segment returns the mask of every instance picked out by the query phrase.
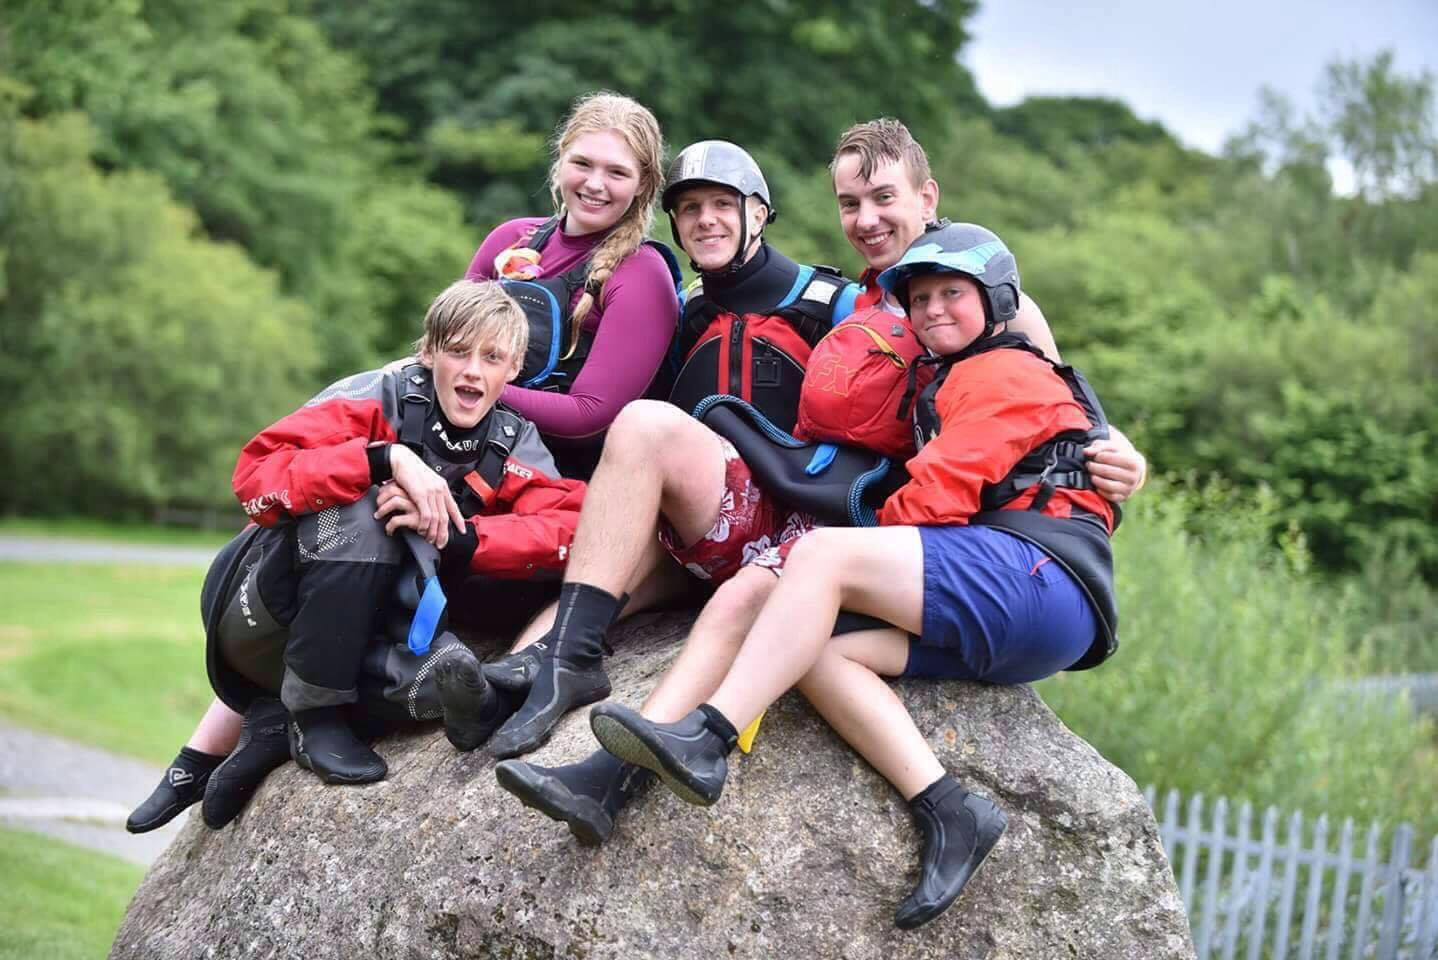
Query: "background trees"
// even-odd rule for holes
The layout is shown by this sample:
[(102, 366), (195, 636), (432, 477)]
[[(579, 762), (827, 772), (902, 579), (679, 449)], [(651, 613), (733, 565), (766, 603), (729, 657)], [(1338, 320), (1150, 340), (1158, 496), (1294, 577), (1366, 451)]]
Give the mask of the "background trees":
[[(240, 522), (228, 485), (235, 454), (248, 437), (336, 376), (397, 356), (414, 336), (429, 298), (463, 270), (484, 232), (503, 218), (545, 210), (548, 138), (574, 96), (603, 86), (636, 96), (656, 110), (672, 147), (716, 135), (742, 142), (762, 159), (781, 213), (770, 237), (794, 257), (860, 269), (840, 234), (826, 165), (837, 134), (851, 123), (885, 114), (903, 118), (928, 146), (947, 216), (986, 223), (1007, 238), (1067, 357), (1086, 369), (1110, 413), (1171, 481), (1136, 506), (1119, 540), (1127, 651), (1112, 670), (1060, 678), (1043, 690), (1067, 721), (1141, 780), (1276, 801), (1375, 815), (1377, 797), (1397, 816), (1432, 817), (1425, 791), (1437, 769), (1431, 729), (1355, 706), (1334, 685), (1353, 671), (1438, 670), (1438, 343), (1438, 141), (1432, 76), (1398, 74), (1390, 57), (1330, 65), (1311, 116), (1269, 92), (1259, 95), (1253, 121), (1217, 156), (1191, 150), (1112, 99), (1044, 98), (993, 110), (958, 61), (974, 0), (721, 4), (681, 0), (621, 0), (604, 8), (557, 0), (517, 7), (481, 0), (228, 0), (0, 0), (0, 395), (6, 402), (0, 457), (12, 467), (9, 510), (147, 519), (162, 507), (203, 508)], [(1333, 169), (1352, 169), (1354, 192), (1334, 192)]]
[[(1239, 490), (1272, 489), (1275, 527), (1301, 529), (1323, 568), (1355, 571), (1381, 553), (1438, 579), (1438, 529), (1433, 268), (1438, 257), (1438, 148), (1432, 76), (1398, 74), (1389, 56), (1328, 66), (1312, 116), (1270, 93), (1260, 95), (1253, 122), (1217, 157), (1190, 150), (1112, 99), (1042, 98), (992, 110), (957, 60), (973, 1), (728, 5), (630, 0), (602, 11), (558, 0), (525, 10), (466, 0), (245, 0), (204, 6), (164, 0), (3, 0), (0, 71), (4, 144), (0, 384), (16, 401), (2, 446), (15, 451), (39, 440), (57, 416), (54, 395), (36, 385), (67, 383), (61, 418), (83, 420), (97, 403), (108, 423), (103, 451), (77, 440), (55, 472), (85, 479), (87, 512), (226, 502), (227, 461), (251, 431), (327, 379), (402, 351), (429, 296), (461, 271), (484, 229), (510, 215), (544, 209), (548, 138), (573, 96), (603, 86), (634, 94), (656, 109), (672, 145), (721, 134), (753, 148), (769, 171), (781, 213), (772, 238), (798, 257), (857, 267), (837, 230), (825, 164), (835, 135), (854, 120), (898, 114), (928, 144), (948, 215), (988, 223), (1009, 239), (1065, 350), (1101, 387), (1110, 412), (1166, 472), (1230, 478)], [(21, 493), (22, 509), (41, 509), (67, 478)], [(1334, 164), (1354, 172), (1354, 193), (1333, 192)]]

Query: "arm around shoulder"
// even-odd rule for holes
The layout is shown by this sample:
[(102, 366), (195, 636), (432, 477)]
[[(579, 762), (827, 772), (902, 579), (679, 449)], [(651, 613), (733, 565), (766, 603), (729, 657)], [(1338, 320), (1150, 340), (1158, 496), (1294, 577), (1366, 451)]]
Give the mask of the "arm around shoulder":
[(1051, 330), (1042, 311), (1034, 300), (1026, 294), (1021, 293), (1018, 314), (1009, 325), (1011, 332), (1022, 333), (1050, 359), (1057, 363), (1062, 361)]

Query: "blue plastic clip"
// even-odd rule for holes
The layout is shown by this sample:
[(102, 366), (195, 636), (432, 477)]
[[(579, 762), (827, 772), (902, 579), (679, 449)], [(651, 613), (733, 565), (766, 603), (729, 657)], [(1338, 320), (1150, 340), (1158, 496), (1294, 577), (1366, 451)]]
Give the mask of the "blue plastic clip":
[(805, 470), (806, 475), (816, 476), (826, 471), (831, 465), (837, 455), (838, 449), (837, 445), (829, 443), (819, 444)]
[(438, 576), (425, 579), (423, 592), (411, 624), (407, 641), (408, 647), (416, 656), (424, 656), (428, 653), (441, 617), (447, 605), (447, 599), (442, 589)]

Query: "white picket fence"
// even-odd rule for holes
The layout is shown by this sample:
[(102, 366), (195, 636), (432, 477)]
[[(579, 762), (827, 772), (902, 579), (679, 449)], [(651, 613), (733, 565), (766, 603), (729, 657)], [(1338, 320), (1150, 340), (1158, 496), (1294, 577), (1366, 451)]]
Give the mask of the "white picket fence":
[(1414, 831), (1407, 823), (1395, 829), (1385, 852), (1380, 850), (1381, 827), (1371, 824), (1363, 840), (1350, 819), (1332, 833), (1325, 815), (1307, 826), (1301, 813), (1292, 813), (1282, 830), (1279, 810), (1269, 807), (1257, 825), (1249, 803), (1233, 811), (1224, 797), (1207, 806), (1202, 795), (1193, 795), (1185, 805), (1176, 791), (1167, 792), (1160, 807), (1155, 788), (1149, 787), (1144, 794), (1159, 820), (1161, 837), (1189, 915), (1199, 960), (1221, 957), (1225, 960), (1438, 960), (1438, 836), (1431, 839), (1424, 866), (1421, 848), (1414, 854)]

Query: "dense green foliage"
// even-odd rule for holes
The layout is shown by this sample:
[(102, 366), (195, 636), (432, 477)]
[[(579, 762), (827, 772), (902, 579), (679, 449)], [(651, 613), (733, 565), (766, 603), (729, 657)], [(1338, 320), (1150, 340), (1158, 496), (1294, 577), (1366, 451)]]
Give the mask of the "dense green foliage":
[(1342, 685), (1370, 669), (1373, 645), (1351, 643), (1367, 632), (1372, 610), (1360, 592), (1331, 592), (1309, 577), (1309, 556), (1300, 539), (1288, 538), (1280, 551), (1269, 547), (1265, 533), (1278, 506), (1271, 496), (1246, 504), (1225, 486), (1192, 493), (1172, 488), (1136, 501), (1116, 542), (1123, 641), (1115, 660), (1096, 671), (1059, 675), (1038, 685), (1042, 695), (1066, 723), (1140, 783), (1267, 806), (1325, 812), (1331, 818), (1415, 823), (1423, 837), (1438, 832), (1438, 810), (1432, 802), (1432, 785), (1438, 781), (1438, 748), (1431, 723), (1417, 723), (1407, 703), (1357, 696)]
[[(719, 135), (747, 144), (765, 162), (782, 215), (771, 236), (795, 257), (856, 266), (838, 231), (826, 164), (833, 139), (848, 123), (882, 114), (900, 115), (928, 145), (947, 215), (987, 223), (1009, 239), (1064, 351), (1088, 370), (1116, 421), (1162, 471), (1273, 489), (1275, 533), (1297, 525), (1323, 569), (1359, 571), (1378, 555), (1438, 581), (1438, 350), (1431, 335), (1438, 309), (1438, 146), (1432, 77), (1400, 75), (1389, 56), (1328, 67), (1313, 117), (1270, 93), (1221, 157), (1190, 150), (1116, 100), (1042, 97), (994, 111), (958, 62), (973, 1), (725, 6), (634, 0), (604, 9), (558, 2), (516, 18), (510, 7), (443, 0), (248, 0), (199, 6), (164, 0), (0, 0), (0, 272), (0, 389), (23, 399), (0, 450), (17, 457), (53, 428), (47, 385), (64, 383), (100, 424), (76, 432), (56, 481), (19, 491), (19, 509), (74, 508), (110, 515), (157, 505), (226, 505), (226, 468), (245, 437), (328, 379), (386, 359), (410, 340), (426, 299), (461, 270), (483, 230), (503, 218), (545, 209), (549, 135), (574, 96), (603, 86), (636, 95), (655, 108), (672, 145)], [(1355, 193), (1333, 192), (1332, 163), (1353, 170)]]
[[(1111, 99), (1042, 98), (995, 111), (958, 62), (974, 0), (713, 5), (684, 0), (626, 0), (602, 9), (561, 2), (524, 9), (455, 0), (242, 0), (210, 5), (163, 0), (0, 0), (0, 392), (9, 406), (0, 457), (22, 469), (9, 509), (143, 520), (159, 507), (234, 509), (228, 476), (243, 441), (332, 378), (388, 359), (414, 336), (428, 298), (462, 270), (484, 231), (500, 219), (547, 209), (543, 180), (551, 131), (575, 95), (604, 86), (637, 96), (656, 110), (672, 146), (719, 135), (748, 145), (765, 164), (781, 215), (770, 237), (794, 257), (860, 268), (840, 233), (826, 161), (846, 125), (884, 113), (905, 119), (928, 146), (947, 216), (984, 222), (1007, 238), (1066, 355), (1085, 369), (1117, 423), (1174, 485), (1143, 497), (1124, 532), (1125, 667), (1052, 684), (1063, 714), (1142, 780), (1269, 800), (1291, 784), (1307, 805), (1364, 814), (1358, 772), (1381, 769), (1388, 814), (1419, 816), (1413, 776), (1433, 774), (1420, 729), (1338, 703), (1322, 680), (1347, 670), (1438, 670), (1432, 587), (1438, 580), (1438, 146), (1432, 77), (1400, 75), (1389, 57), (1328, 67), (1311, 117), (1265, 92), (1250, 124), (1217, 156), (1192, 150)], [(1230, 515), (1230, 498), (1199, 493), (1213, 477), (1264, 508)], [(1337, 716), (1364, 738), (1326, 744)], [(1190, 728), (1178, 756), (1173, 725), (1153, 718), (1181, 716)], [(1334, 191), (1334, 165), (1354, 171), (1354, 191)], [(1399, 759), (1391, 769), (1363, 743), (1384, 743)], [(1223, 704), (1242, 701), (1238, 727), (1226, 723)], [(1248, 674), (1223, 673), (1236, 649)], [(198, 712), (188, 690), (178, 712)]]
[(0, 873), (9, 881), (0, 886), (0, 960), (88, 960), (107, 955), (127, 904), (145, 874), (142, 867), (25, 831), (5, 829), (0, 830)]

